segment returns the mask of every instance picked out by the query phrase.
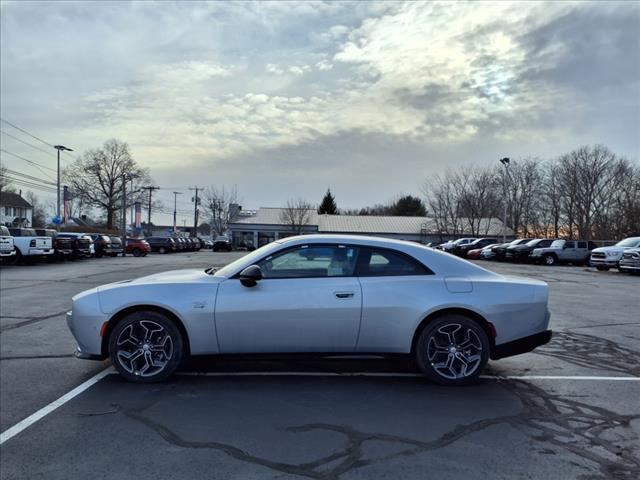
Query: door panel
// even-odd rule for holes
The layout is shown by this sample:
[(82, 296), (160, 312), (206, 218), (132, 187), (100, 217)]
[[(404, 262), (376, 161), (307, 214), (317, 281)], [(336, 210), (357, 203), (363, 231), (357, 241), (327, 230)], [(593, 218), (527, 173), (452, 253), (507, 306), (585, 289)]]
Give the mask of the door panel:
[(263, 279), (254, 287), (246, 288), (236, 279), (226, 280), (220, 284), (215, 311), (215, 323), (221, 353), (354, 352), (360, 325), (362, 294), (360, 284), (355, 277), (322, 277), (324, 278)]

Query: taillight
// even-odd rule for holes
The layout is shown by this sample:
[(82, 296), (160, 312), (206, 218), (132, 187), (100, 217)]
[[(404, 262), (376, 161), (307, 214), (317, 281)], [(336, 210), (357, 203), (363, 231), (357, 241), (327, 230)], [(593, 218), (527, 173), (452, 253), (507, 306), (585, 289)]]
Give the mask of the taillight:
[(36, 240), (34, 239), (33, 238), (30, 242), (30, 247), (36, 247)]

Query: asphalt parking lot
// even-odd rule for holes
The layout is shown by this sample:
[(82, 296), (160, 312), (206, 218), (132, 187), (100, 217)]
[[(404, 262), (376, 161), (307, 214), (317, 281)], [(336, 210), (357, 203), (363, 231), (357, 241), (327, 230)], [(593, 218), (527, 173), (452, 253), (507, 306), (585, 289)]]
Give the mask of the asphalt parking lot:
[(277, 358), (202, 359), (190, 362), (169, 383), (134, 386), (109, 373), (107, 362), (80, 361), (71, 356), (75, 346), (63, 317), (74, 294), (101, 284), (178, 268), (222, 266), (242, 254), (204, 252), (105, 259), (4, 268), (0, 272), (0, 424), (2, 433), (91, 378), (91, 386), (0, 445), (0, 479), (36, 478), (59, 479), (114, 478), (264, 479), (457, 478), (640, 478), (640, 277), (571, 266), (544, 267), (480, 262), (486, 267), (501, 273), (534, 277), (550, 283), (553, 341), (532, 353), (491, 363), (480, 384), (463, 388), (437, 387), (422, 379), (407, 360), (370, 358), (351, 359)]

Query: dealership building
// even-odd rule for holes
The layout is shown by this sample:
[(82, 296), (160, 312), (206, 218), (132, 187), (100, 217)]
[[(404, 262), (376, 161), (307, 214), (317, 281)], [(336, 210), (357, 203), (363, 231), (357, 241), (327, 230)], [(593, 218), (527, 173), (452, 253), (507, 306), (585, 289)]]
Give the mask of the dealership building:
[[(503, 235), (503, 222), (496, 218), (485, 218), (477, 220), (473, 229), (469, 220), (462, 219), (460, 233), (456, 235), (449, 235), (438, 230), (437, 223), (430, 217), (351, 215), (337, 215), (319, 214), (314, 210), (308, 210), (308, 223), (300, 228), (303, 235), (316, 233), (331, 234), (370, 235), (425, 243), (434, 242), (440, 243), (451, 239), (474, 236), (495, 236), (499, 237)], [(296, 234), (283, 218), (284, 208), (262, 208), (251, 211), (241, 211), (228, 226), (233, 245), (250, 244), (260, 246), (278, 239)], [(513, 231), (508, 227), (504, 233), (509, 238), (514, 238)], [(480, 234), (473, 235), (474, 230)]]

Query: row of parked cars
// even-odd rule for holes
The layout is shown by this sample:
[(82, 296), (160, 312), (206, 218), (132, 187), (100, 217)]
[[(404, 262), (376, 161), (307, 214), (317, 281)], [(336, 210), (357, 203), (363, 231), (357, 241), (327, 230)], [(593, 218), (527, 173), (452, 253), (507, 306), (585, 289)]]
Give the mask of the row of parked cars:
[(598, 247), (593, 241), (554, 239), (530, 238), (518, 239), (505, 243), (496, 238), (463, 238), (441, 244), (434, 247), (465, 258), (518, 262), (528, 262), (547, 265), (554, 265), (560, 263), (570, 263), (576, 265), (590, 265), (602, 271), (616, 268), (622, 272), (640, 272), (640, 237), (629, 237), (612, 246), (604, 247)]
[(201, 238), (169, 237), (127, 238), (124, 246), (121, 237), (97, 233), (58, 232), (52, 229), (16, 228), (9, 228), (5, 226), (0, 226), (0, 263), (19, 263), (40, 258), (46, 258), (51, 261), (69, 259), (76, 259), (90, 257), (115, 257), (124, 253), (138, 257), (145, 256), (151, 252), (165, 253), (198, 251), (202, 249), (211, 249), (215, 251), (232, 251), (232, 245), (226, 237), (220, 237), (213, 241)]

